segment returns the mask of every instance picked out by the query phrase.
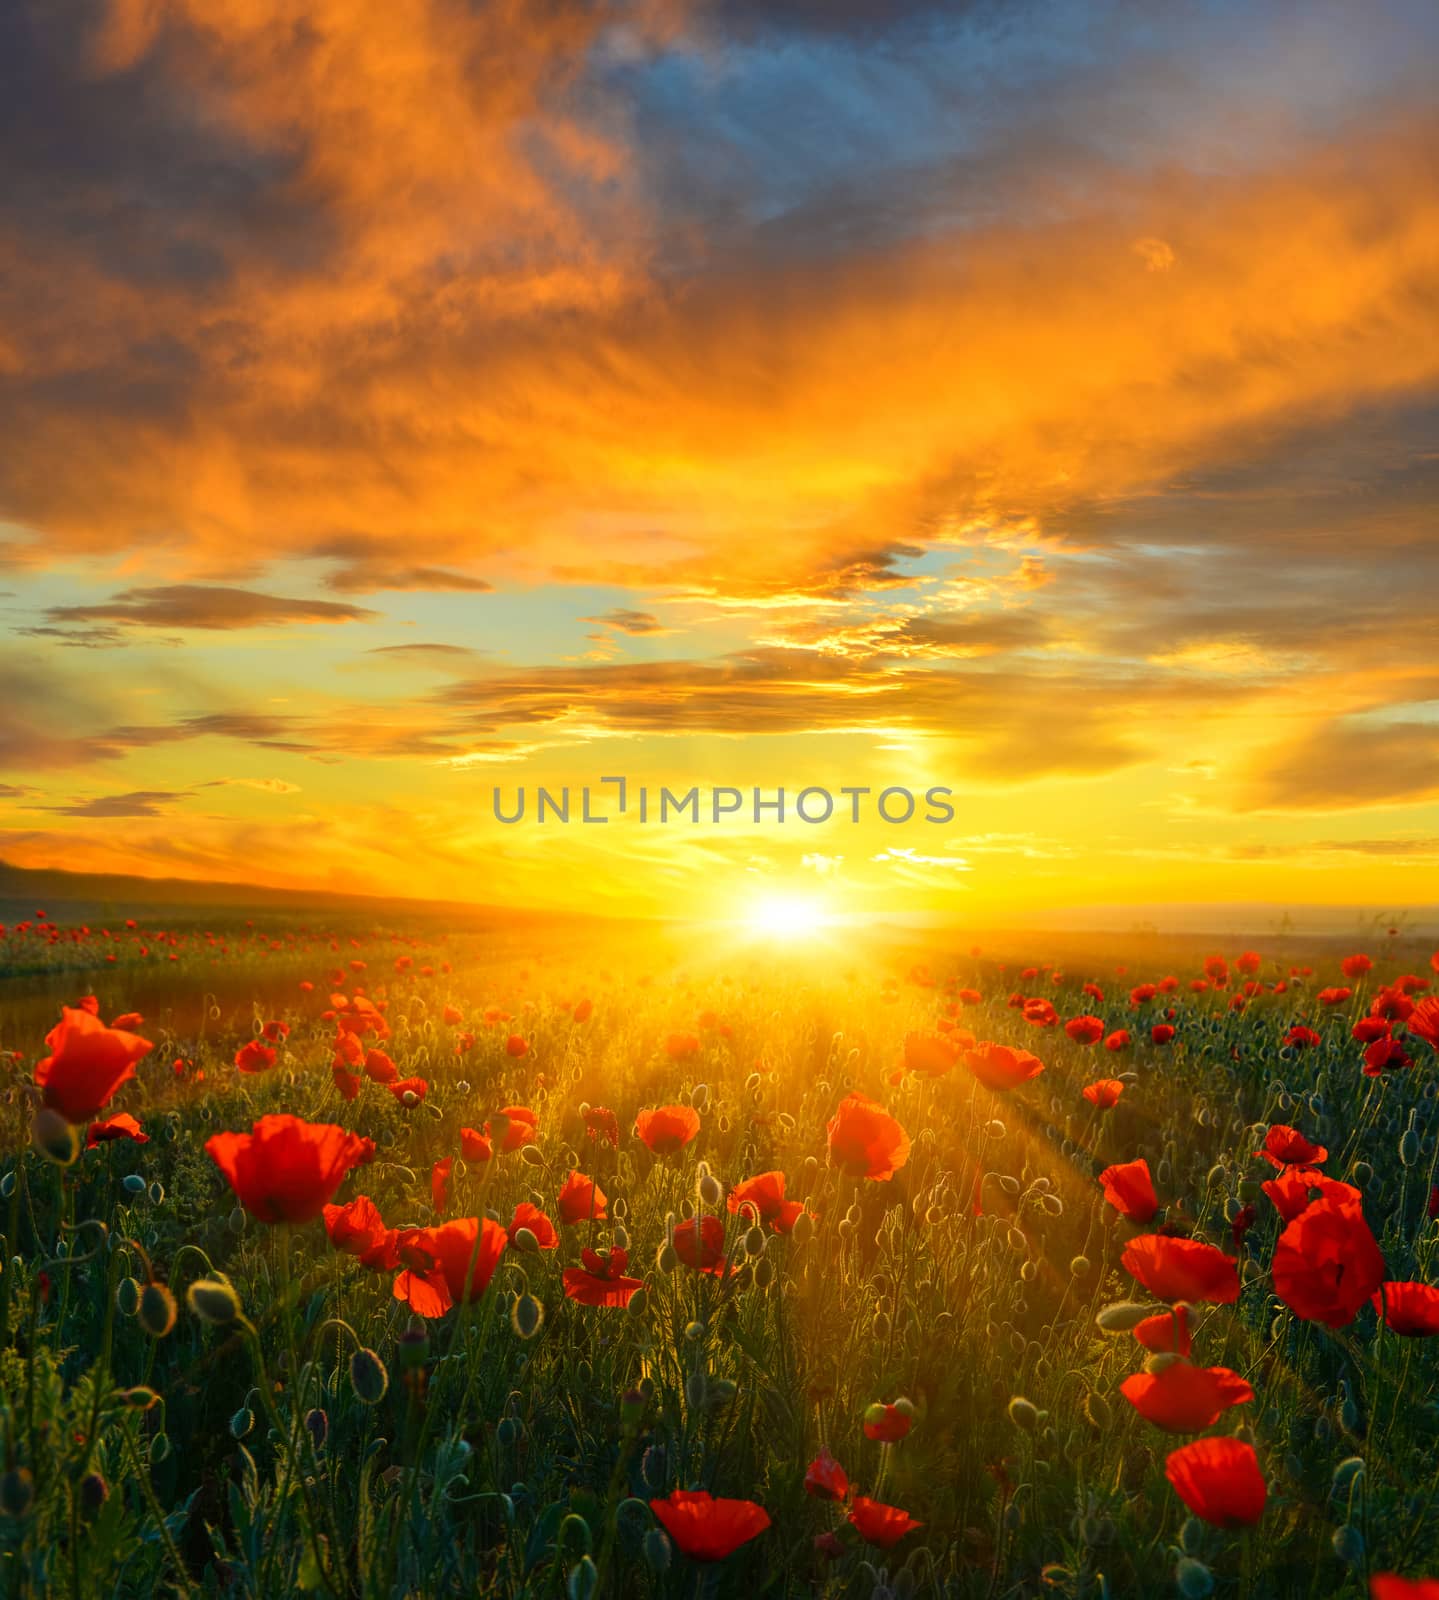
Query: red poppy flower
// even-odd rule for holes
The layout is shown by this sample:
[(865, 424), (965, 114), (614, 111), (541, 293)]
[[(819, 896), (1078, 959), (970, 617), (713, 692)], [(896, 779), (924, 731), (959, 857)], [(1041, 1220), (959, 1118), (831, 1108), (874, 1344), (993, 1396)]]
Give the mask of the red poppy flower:
[(1271, 1266), (1274, 1291), (1301, 1319), (1319, 1321), (1332, 1328), (1346, 1327), (1384, 1281), (1385, 1262), (1357, 1202), (1324, 1198), (1310, 1204), (1283, 1229), (1276, 1246)]
[(912, 1143), (901, 1125), (876, 1102), (859, 1093), (851, 1093), (842, 1100), (827, 1127), (830, 1165), (854, 1177), (881, 1181), (890, 1179), (908, 1160)]
[(1433, 1048), (1439, 1051), (1439, 996), (1432, 996), (1422, 1000), (1414, 1009), (1406, 1023), (1407, 1030), (1411, 1035), (1421, 1038)]
[(1240, 1287), (1234, 1261), (1216, 1247), (1196, 1240), (1152, 1234), (1133, 1239), (1126, 1248), (1121, 1259), (1123, 1267), (1152, 1293), (1166, 1301), (1205, 1302), (1223, 1304), (1237, 1301)]
[(135, 1065), (152, 1047), (151, 1042), (129, 1032), (108, 1028), (89, 1010), (65, 1007), (62, 1011), (62, 1020), (45, 1038), (52, 1055), (37, 1063), (33, 1080), (42, 1091), (45, 1104), (76, 1125), (92, 1120), (124, 1083), (135, 1076)]
[(1146, 1159), (1139, 1158), (1130, 1162), (1112, 1165), (1101, 1172), (1098, 1180), (1103, 1190), (1106, 1201), (1130, 1221), (1140, 1223), (1149, 1222), (1160, 1208)]
[(1316, 1166), (1326, 1160), (1328, 1153), (1325, 1147), (1312, 1144), (1294, 1128), (1283, 1124), (1271, 1125), (1266, 1135), (1264, 1149), (1254, 1153), (1270, 1161), (1278, 1169), (1294, 1166)]
[(865, 1541), (878, 1547), (888, 1548), (896, 1544), (908, 1534), (923, 1525), (901, 1509), (864, 1496), (855, 1496), (847, 1519)]
[(1344, 1003), (1352, 997), (1352, 989), (1340, 986), (1332, 986), (1320, 990), (1317, 997), (1320, 1003), (1326, 1006), (1336, 1006)]
[(347, 1103), (358, 1097), (361, 1087), (361, 1078), (351, 1072), (337, 1056), (332, 1065), (332, 1079), (336, 1088)]
[(912, 1418), (894, 1404), (877, 1402), (866, 1409), (862, 1426), (866, 1438), (883, 1443), (891, 1444), (903, 1439), (911, 1430)]
[(1081, 1091), (1082, 1097), (1099, 1110), (1113, 1109), (1123, 1094), (1125, 1086), (1122, 1081), (1115, 1079), (1101, 1079), (1083, 1087)]
[(1144, 1319), (1136, 1325), (1133, 1331), (1138, 1342), (1147, 1349), (1156, 1353), (1168, 1352), (1187, 1357), (1192, 1350), (1192, 1335), (1189, 1325), (1188, 1307), (1181, 1302), (1169, 1310)]
[(1262, 1517), (1268, 1493), (1253, 1447), (1234, 1437), (1211, 1437), (1194, 1441), (1169, 1454), (1166, 1461), (1166, 1477), (1190, 1512), (1217, 1527), (1232, 1529), (1253, 1525)]
[(1157, 992), (1157, 986), (1152, 983), (1145, 983), (1132, 988), (1129, 998), (1131, 1006), (1137, 1007), (1155, 998)]
[(289, 1024), (280, 1020), (270, 1020), (264, 1026), (262, 1032), (265, 1039), (271, 1042), (279, 1042), (287, 1038), (290, 1032)]
[(1364, 1075), (1377, 1078), (1390, 1071), (1402, 1071), (1411, 1069), (1414, 1063), (1400, 1038), (1386, 1037), (1374, 1040), (1364, 1051)]
[(487, 1136), (471, 1128), (461, 1127), (461, 1153), (466, 1162), (486, 1162), (492, 1159), (492, 1145)]
[(561, 1222), (567, 1226), (588, 1220), (602, 1221), (607, 1219), (607, 1198), (594, 1181), (575, 1170), (570, 1170), (556, 1200)]
[(604, 1254), (585, 1247), (582, 1251), (583, 1268), (566, 1268), (562, 1274), (565, 1295), (580, 1304), (596, 1307), (624, 1308), (643, 1285), (643, 1281), (625, 1275), (628, 1259), (627, 1251), (617, 1247)]
[(907, 1070), (921, 1077), (936, 1078), (944, 1075), (952, 1069), (958, 1053), (957, 1045), (941, 1034), (935, 1033), (908, 1032), (904, 1041), (904, 1065)]
[(1171, 1024), (1165, 1023), (1154, 1024), (1150, 1031), (1151, 1040), (1156, 1045), (1162, 1046), (1171, 1042), (1175, 1036), (1176, 1030)]
[(1370, 1578), (1370, 1600), (1439, 1600), (1439, 1578), (1408, 1579), (1392, 1574), (1376, 1574)]
[(840, 1464), (827, 1448), (823, 1448), (805, 1471), (804, 1486), (806, 1493), (816, 1498), (842, 1502), (849, 1494), (849, 1479)]
[(994, 1043), (981, 1043), (964, 1055), (965, 1064), (982, 1085), (996, 1092), (1008, 1091), (1037, 1076), (1045, 1070), (1042, 1062), (1030, 1052)]
[(695, 1138), (700, 1128), (700, 1118), (692, 1106), (672, 1105), (643, 1111), (638, 1114), (635, 1125), (637, 1135), (654, 1154), (674, 1153)]
[(706, 1562), (723, 1560), (741, 1546), (756, 1537), (770, 1526), (770, 1518), (762, 1507), (750, 1500), (715, 1498), (705, 1491), (674, 1490), (666, 1499), (652, 1499), (649, 1503), (654, 1514), (679, 1549), (692, 1560)]
[(333, 1124), (315, 1124), (290, 1115), (274, 1114), (260, 1118), (249, 1133), (224, 1132), (211, 1136), (204, 1147), (230, 1185), (241, 1205), (260, 1221), (302, 1223), (317, 1219), (349, 1171), (373, 1158), (374, 1143)]
[(1292, 1221), (1313, 1201), (1321, 1198), (1359, 1202), (1363, 1197), (1357, 1188), (1329, 1177), (1317, 1168), (1288, 1167), (1282, 1170), (1279, 1176), (1262, 1184), (1263, 1191), (1273, 1203), (1286, 1223)]
[(416, 1102), (423, 1101), (427, 1095), (428, 1083), (423, 1077), (415, 1076), (403, 1079), (398, 1079), (386, 1086), (396, 1100), (404, 1104), (407, 1096), (413, 1095)]
[(553, 1222), (541, 1208), (527, 1201), (517, 1205), (508, 1230), (508, 1236), (512, 1246), (520, 1229), (527, 1229), (534, 1237), (540, 1250), (550, 1250), (558, 1247), (559, 1236)]
[(442, 1019), (448, 1025), (456, 1025), (463, 1020), (463, 1012), (450, 1003), (443, 1008)]
[(680, 1259), (685, 1265), (712, 1275), (722, 1274), (725, 1267), (725, 1231), (723, 1223), (716, 1216), (706, 1215), (701, 1219), (689, 1218), (676, 1225), (672, 1237), (673, 1246)]
[(1296, 1024), (1289, 1029), (1283, 1041), (1286, 1046), (1297, 1048), (1310, 1048), (1317, 1047), (1321, 1042), (1321, 1036), (1312, 1029), (1305, 1026)]
[(760, 1222), (777, 1234), (789, 1234), (804, 1207), (802, 1202), (785, 1200), (785, 1174), (781, 1171), (770, 1171), (745, 1180), (730, 1191), (727, 1204), (730, 1212), (736, 1214), (746, 1207), (753, 1209)]
[(127, 1139), (139, 1144), (148, 1143), (150, 1136), (144, 1132), (138, 1120), (128, 1113), (119, 1113), (105, 1120), (93, 1122), (89, 1128), (86, 1141), (86, 1149), (93, 1149), (103, 1143)]
[(342, 1252), (356, 1256), (363, 1266), (378, 1270), (392, 1270), (399, 1264), (397, 1231), (386, 1228), (376, 1204), (368, 1196), (358, 1196), (344, 1205), (329, 1204), (323, 1208), (324, 1224), (332, 1246)]
[(667, 1037), (664, 1049), (671, 1060), (679, 1060), (698, 1053), (701, 1048), (701, 1041), (696, 1034), (675, 1032)]
[(588, 1137), (597, 1142), (606, 1141), (613, 1147), (618, 1148), (620, 1136), (618, 1120), (613, 1110), (602, 1107), (586, 1107), (583, 1114)]
[(1373, 1304), (1383, 1317), (1387, 1327), (1403, 1337), (1432, 1337), (1439, 1334), (1439, 1288), (1417, 1281), (1386, 1281), (1373, 1297)]
[(486, 1291), (508, 1242), (505, 1229), (491, 1219), (470, 1217), (444, 1223), (438, 1227), (408, 1231), (400, 1240), (402, 1258), (431, 1263), (423, 1273), (413, 1268), (400, 1273), (393, 1286), (393, 1298), (408, 1303), (417, 1314), (427, 1317), (439, 1316), (456, 1304), (480, 1299)]
[(394, 1061), (384, 1052), (376, 1048), (371, 1048), (363, 1055), (363, 1071), (376, 1084), (389, 1085), (397, 1081), (399, 1074)]
[(1212, 1426), (1226, 1408), (1253, 1400), (1254, 1389), (1241, 1377), (1226, 1367), (1198, 1367), (1183, 1359), (1175, 1359), (1153, 1372), (1133, 1373), (1120, 1384), (1121, 1393), (1147, 1421), (1170, 1432), (1195, 1433)]
[(134, 1012), (126, 1012), (112, 1020), (110, 1027), (117, 1030), (133, 1032), (143, 1025), (143, 1018), (141, 1014)]
[(1069, 1020), (1064, 1024), (1066, 1034), (1077, 1043), (1090, 1046), (1104, 1037), (1105, 1025), (1101, 1019), (1092, 1015), (1082, 1015)]
[(1131, 1036), (1127, 1030), (1120, 1029), (1113, 1032), (1105, 1039), (1104, 1044), (1106, 1049), (1116, 1053), (1128, 1047), (1131, 1042)]
[(1352, 981), (1362, 976), (1372, 970), (1373, 962), (1367, 955), (1362, 953), (1348, 956), (1341, 963), (1341, 970), (1344, 976)]
[[(528, 1107), (515, 1105), (504, 1107), (499, 1114), (504, 1120), (503, 1133), (498, 1135), (500, 1153), (511, 1153), (525, 1146), (536, 1142), (538, 1114)], [(487, 1136), (492, 1131), (488, 1122), (485, 1128)]]
[(1035, 1026), (1044, 1027), (1057, 1025), (1059, 1019), (1057, 1011), (1052, 1002), (1045, 998), (1032, 998), (1025, 1001), (1023, 1008), (1023, 1014), (1026, 1021)]
[(450, 1198), (450, 1182), (454, 1161), (454, 1157), (447, 1157), (433, 1163), (431, 1176), (432, 1202), (435, 1211), (442, 1214), (448, 1209)]

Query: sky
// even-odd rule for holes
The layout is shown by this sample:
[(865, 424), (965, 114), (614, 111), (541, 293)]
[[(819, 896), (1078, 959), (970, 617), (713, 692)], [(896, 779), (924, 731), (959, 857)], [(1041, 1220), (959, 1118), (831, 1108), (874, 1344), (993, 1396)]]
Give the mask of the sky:
[[(801, 897), (843, 913), (927, 912), (983, 922), (1118, 905), (1422, 906), (1439, 900), (1439, 67), (1439, 10), (1427, 3), (804, 0), (19, 0), (0, 9), (0, 857), (11, 863), (637, 914), (723, 915), (760, 897)], [(862, 821), (500, 826), (492, 802), (623, 773), (636, 785), (952, 789), (949, 823)]]

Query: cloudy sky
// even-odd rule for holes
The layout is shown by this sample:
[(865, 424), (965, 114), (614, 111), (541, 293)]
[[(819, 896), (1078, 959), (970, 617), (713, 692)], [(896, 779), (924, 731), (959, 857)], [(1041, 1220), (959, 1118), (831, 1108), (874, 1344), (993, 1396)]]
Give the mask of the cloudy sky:
[[(955, 908), (986, 918), (1051, 906), (1213, 900), (1411, 905), (1439, 898), (1439, 113), (1439, 11), (1430, 3), (784, 0), (18, 0), (0, 10), (0, 856), (12, 862), (602, 909), (692, 909), (805, 884), (849, 907)], [(491, 794), (617, 772), (636, 782), (952, 786), (952, 826), (497, 827)]]

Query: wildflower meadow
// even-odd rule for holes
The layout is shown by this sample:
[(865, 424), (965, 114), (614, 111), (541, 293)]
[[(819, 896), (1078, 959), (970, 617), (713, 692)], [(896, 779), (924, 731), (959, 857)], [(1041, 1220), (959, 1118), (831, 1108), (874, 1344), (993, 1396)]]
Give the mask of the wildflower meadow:
[(691, 1597), (1345, 1596), (1413, 1600), (1439, 1595), (1438, 954), (1401, 935), (1250, 949), (1132, 940), (1130, 950), (988, 946), (936, 935), (725, 951), (678, 931), (496, 930), (282, 914), (73, 915), (34, 908), (0, 928), (0, 1587), (7, 1600), (146, 1596)]

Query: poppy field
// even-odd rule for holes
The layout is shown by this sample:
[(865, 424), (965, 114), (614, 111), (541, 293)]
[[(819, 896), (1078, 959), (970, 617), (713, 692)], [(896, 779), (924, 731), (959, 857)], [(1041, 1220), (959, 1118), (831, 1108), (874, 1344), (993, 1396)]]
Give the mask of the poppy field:
[(1133, 942), (1128, 951), (925, 935), (746, 950), (675, 931), (494, 931), (215, 912), (216, 921), (32, 910), (0, 931), (0, 1595), (40, 1596), (689, 1597), (1342, 1596), (1421, 1600), (1439, 1595), (1439, 996), (1439, 954), (1399, 933), (1297, 951)]

